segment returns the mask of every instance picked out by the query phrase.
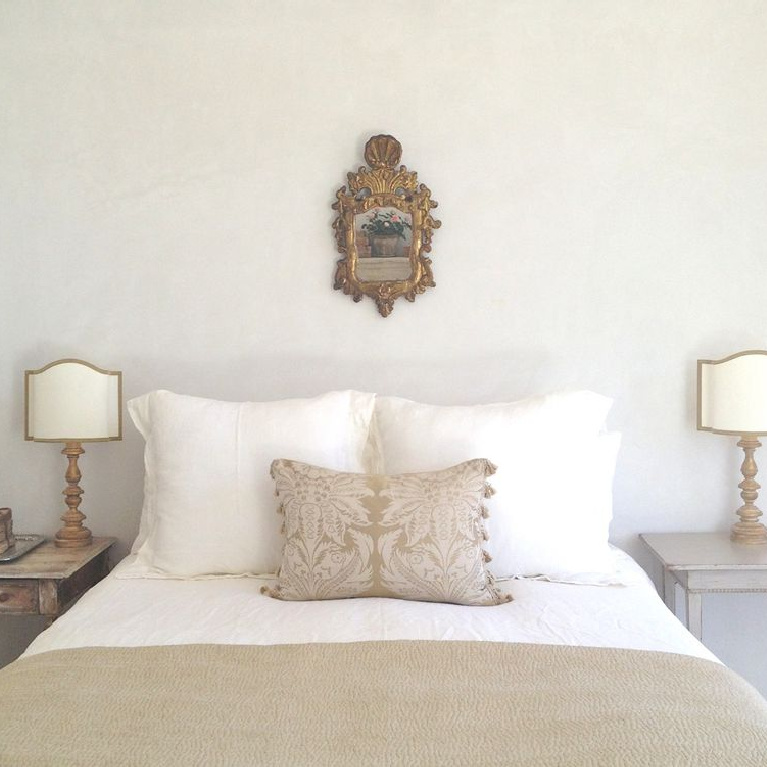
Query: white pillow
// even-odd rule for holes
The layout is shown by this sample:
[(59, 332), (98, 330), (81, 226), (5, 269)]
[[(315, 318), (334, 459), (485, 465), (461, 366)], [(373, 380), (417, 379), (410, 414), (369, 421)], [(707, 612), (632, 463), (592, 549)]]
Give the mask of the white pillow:
[(287, 457), (344, 471), (364, 472), (370, 469), (366, 451), (375, 395), (349, 391), (333, 392), (311, 399), (234, 403), (184, 396), (159, 390), (129, 401), (127, 409), (145, 440), (145, 494), (140, 531), (134, 549), (138, 557), (125, 576), (188, 577), (274, 573), (280, 564), (283, 543), (270, 466), (275, 457)]
[(491, 516), (486, 523), (489, 538), (486, 548), (493, 558), (489, 567), (496, 577), (543, 576), (552, 579), (585, 582), (605, 582), (598, 575), (614, 571), (614, 557), (607, 544), (612, 511), (612, 479), (621, 436), (616, 433), (600, 435), (613, 400), (591, 392), (575, 392), (548, 395), (512, 403), (471, 406), (432, 406), (392, 397), (376, 398), (374, 429), (383, 464), (377, 468), (388, 473), (423, 472), (458, 463), (479, 455), (491, 460), (498, 468), (492, 482), (497, 494), (486, 503)]

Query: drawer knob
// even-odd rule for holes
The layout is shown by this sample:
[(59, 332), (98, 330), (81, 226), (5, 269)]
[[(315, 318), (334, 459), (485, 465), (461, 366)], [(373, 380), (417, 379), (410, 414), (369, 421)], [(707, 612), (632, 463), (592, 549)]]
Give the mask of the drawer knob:
[(0, 592), (0, 603), (2, 603), (7, 601), (11, 598), (11, 594), (4, 592)]

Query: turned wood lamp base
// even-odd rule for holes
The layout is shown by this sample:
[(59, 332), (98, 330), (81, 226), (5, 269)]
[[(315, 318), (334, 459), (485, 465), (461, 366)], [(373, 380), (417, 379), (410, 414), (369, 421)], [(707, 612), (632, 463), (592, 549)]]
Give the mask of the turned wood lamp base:
[(750, 544), (767, 544), (767, 527), (762, 523), (758, 521), (762, 514), (755, 504), (761, 486), (754, 480), (758, 470), (754, 457), (755, 450), (761, 446), (760, 441), (752, 435), (743, 435), (737, 445), (744, 450), (745, 457), (741, 469), (744, 479), (738, 486), (741, 490), (741, 497), (744, 503), (736, 512), (741, 520), (732, 526), (730, 539), (737, 543)]
[(67, 486), (62, 492), (68, 509), (60, 518), (65, 524), (56, 534), (54, 540), (56, 546), (63, 548), (79, 548), (89, 546), (92, 541), (92, 532), (82, 524), (86, 516), (78, 509), (84, 491), (78, 486), (82, 476), (78, 466), (79, 456), (85, 453), (80, 442), (67, 442), (61, 453), (67, 457), (69, 462), (65, 475)]

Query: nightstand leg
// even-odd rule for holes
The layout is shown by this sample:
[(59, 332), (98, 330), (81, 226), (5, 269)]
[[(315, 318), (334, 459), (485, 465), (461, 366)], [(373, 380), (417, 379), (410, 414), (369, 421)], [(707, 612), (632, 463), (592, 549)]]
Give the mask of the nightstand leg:
[(687, 628), (698, 640), (702, 640), (702, 594), (688, 591), (686, 595)]
[(664, 570), (663, 577), (663, 597), (666, 605), (672, 613), (676, 614), (676, 580), (669, 570)]

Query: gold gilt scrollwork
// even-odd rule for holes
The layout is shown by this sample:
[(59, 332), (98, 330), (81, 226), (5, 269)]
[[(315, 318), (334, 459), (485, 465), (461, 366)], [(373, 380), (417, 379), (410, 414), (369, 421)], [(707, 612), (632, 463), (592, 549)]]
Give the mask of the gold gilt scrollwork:
[(339, 213), (333, 223), (338, 251), (345, 255), (337, 263), (333, 288), (342, 291), (358, 303), (365, 294), (374, 299), (381, 315), (386, 318), (392, 311), (394, 302), (400, 296), (412, 302), (418, 294), (435, 285), (431, 268), (431, 260), (425, 254), (430, 252), (433, 230), (440, 227), (441, 222), (433, 218), (431, 211), (439, 205), (431, 199), (431, 191), (423, 184), (418, 184), (417, 173), (402, 165), (397, 168), (401, 155), (401, 144), (391, 135), (375, 135), (368, 140), (364, 155), (369, 167), (361, 166), (356, 173), (347, 173), (348, 184), (337, 191), (333, 209)]

